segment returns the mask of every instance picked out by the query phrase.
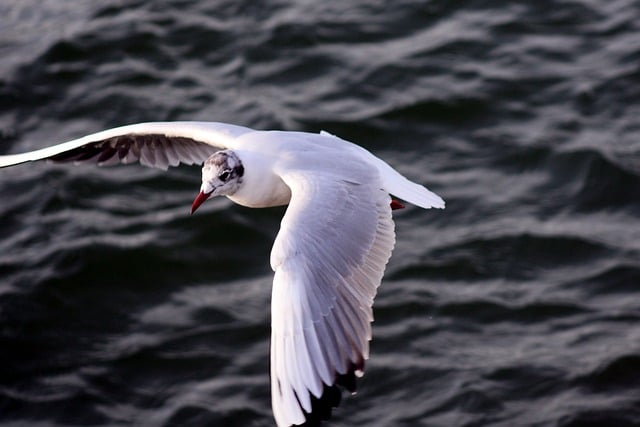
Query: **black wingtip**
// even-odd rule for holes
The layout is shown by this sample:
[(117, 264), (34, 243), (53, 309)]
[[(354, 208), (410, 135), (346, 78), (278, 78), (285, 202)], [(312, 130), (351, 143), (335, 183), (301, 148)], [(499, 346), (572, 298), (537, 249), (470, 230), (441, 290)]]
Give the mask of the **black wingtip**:
[(360, 360), (356, 363), (350, 363), (349, 368), (345, 374), (336, 374), (333, 385), (324, 385), (322, 394), (319, 399), (311, 394), (311, 414), (305, 411), (305, 422), (300, 426), (309, 427), (320, 427), (323, 421), (328, 421), (331, 417), (333, 408), (337, 408), (341, 402), (342, 394), (342, 387), (346, 389), (351, 393), (355, 393), (356, 389), (357, 372), (362, 372), (364, 369), (364, 361)]

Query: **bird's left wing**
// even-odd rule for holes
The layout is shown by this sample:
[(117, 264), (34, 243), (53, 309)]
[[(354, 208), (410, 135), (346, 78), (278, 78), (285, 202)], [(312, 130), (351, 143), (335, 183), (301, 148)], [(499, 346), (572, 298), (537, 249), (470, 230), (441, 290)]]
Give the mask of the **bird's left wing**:
[(254, 131), (249, 128), (219, 122), (151, 122), (129, 125), (110, 129), (57, 145), (25, 153), (0, 156), (0, 168), (30, 161), (49, 159), (58, 162), (89, 162), (105, 165), (121, 163), (130, 163), (138, 161), (145, 166), (154, 167), (166, 170), (170, 166), (176, 166), (181, 163), (190, 164), (201, 164), (216, 150), (222, 148), (233, 148), (235, 139), (245, 133)]
[[(275, 272), (272, 296), (271, 378), (273, 411), (279, 427), (301, 424), (314, 425), (327, 418), (340, 399), (339, 385), (355, 392), (355, 376), (362, 374), (371, 336), (372, 303), (395, 242), (394, 226), (391, 216), (390, 197), (381, 187), (378, 171), (356, 158), (341, 156), (312, 156), (307, 160), (293, 162), (278, 173), (291, 190), (291, 200), (272, 250), (271, 263)], [(313, 165), (313, 171), (296, 167), (300, 163)]]

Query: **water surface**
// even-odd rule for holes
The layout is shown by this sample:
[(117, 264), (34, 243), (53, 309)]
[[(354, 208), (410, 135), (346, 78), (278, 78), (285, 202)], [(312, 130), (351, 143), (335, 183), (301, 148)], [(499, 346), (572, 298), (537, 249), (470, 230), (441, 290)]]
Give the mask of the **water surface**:
[[(448, 202), (446, 211), (396, 210), (398, 242), (377, 298), (371, 356), (357, 396), (345, 398), (331, 426), (640, 426), (640, 6), (632, 0), (515, 2), (479, 1), (319, 2), (157, 1), (126, 0), (117, 2), (4, 0), (0, 6), (0, 153), (39, 148), (116, 125), (157, 120), (215, 120), (264, 129), (328, 131), (363, 145), (410, 177), (440, 194)], [(197, 166), (162, 172), (134, 166), (107, 168), (59, 166), (41, 163), (0, 170), (0, 426), (273, 426), (268, 375), (270, 270), (267, 258), (284, 209), (251, 210), (221, 200), (210, 201), (192, 218), (187, 212), (201, 180)]]

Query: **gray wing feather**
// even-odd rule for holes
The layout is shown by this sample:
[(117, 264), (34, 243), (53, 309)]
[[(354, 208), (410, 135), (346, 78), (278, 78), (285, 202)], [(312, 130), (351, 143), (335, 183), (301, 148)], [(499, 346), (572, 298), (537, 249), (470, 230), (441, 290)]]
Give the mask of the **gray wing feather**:
[(164, 169), (181, 164), (200, 164), (218, 149), (233, 148), (237, 138), (246, 133), (253, 132), (250, 128), (215, 122), (150, 122), (131, 125), (110, 129), (57, 145), (26, 153), (0, 156), (0, 167), (10, 166), (30, 161), (47, 160), (58, 162), (92, 163), (102, 165), (139, 162), (146, 166)]

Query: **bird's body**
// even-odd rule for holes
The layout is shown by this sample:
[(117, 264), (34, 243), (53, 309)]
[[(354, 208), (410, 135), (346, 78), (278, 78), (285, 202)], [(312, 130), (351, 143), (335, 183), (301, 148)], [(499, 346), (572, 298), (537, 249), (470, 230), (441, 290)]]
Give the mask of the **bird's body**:
[(355, 392), (355, 377), (361, 375), (368, 352), (371, 329), (373, 299), (395, 242), (390, 194), (423, 208), (444, 207), (442, 199), (422, 186), (408, 180), (383, 161), (361, 147), (324, 132), (316, 134), (302, 132), (260, 131), (228, 124), (208, 122), (159, 122), (132, 125), (111, 129), (51, 147), (23, 154), (0, 156), (0, 167), (41, 159), (57, 161), (92, 162), (105, 165), (138, 161), (145, 165), (164, 169), (181, 163), (194, 164), (204, 163), (200, 193), (192, 205), (192, 213), (210, 196), (225, 195), (238, 204), (250, 207), (288, 206), (272, 250), (270, 262), (275, 273), (272, 295), (271, 383), (274, 415), (279, 426), (314, 424), (327, 417), (340, 400), (339, 385)]

